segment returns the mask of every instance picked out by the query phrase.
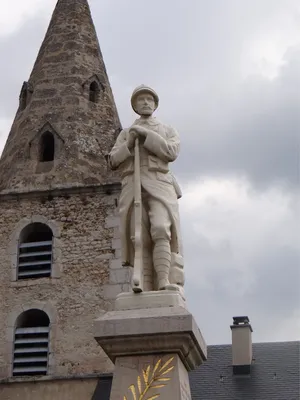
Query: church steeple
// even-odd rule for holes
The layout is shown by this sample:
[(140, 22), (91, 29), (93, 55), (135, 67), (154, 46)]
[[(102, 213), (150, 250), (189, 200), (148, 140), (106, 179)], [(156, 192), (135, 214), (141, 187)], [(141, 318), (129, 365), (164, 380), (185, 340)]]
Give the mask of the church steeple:
[(120, 129), (120, 122), (102, 56), (87, 0), (58, 0), (47, 32), (28, 82), (24, 83), (21, 90), (19, 107), (0, 161), (0, 191), (21, 191), (40, 190), (70, 186), (95, 185), (105, 183), (112, 178), (106, 163), (105, 155), (109, 152)]

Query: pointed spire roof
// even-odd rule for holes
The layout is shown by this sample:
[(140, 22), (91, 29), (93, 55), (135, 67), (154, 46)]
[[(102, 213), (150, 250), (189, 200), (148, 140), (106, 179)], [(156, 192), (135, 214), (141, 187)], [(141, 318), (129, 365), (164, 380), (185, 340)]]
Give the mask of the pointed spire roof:
[(0, 192), (18, 190), (22, 191), (39, 190), (71, 186), (80, 186), (106, 183), (114, 179), (107, 167), (105, 156), (110, 150), (121, 127), (116, 107), (87, 0), (58, 0), (51, 21), (28, 82), (23, 84), (20, 96), (20, 104), (0, 161)]

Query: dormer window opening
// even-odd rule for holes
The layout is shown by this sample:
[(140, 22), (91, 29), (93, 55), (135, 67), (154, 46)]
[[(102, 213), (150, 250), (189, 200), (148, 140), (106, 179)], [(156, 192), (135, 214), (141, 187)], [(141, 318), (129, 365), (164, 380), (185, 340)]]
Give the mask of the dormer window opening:
[(33, 90), (32, 86), (28, 82), (24, 82), (22, 87), (21, 90), (19, 98), (19, 111), (23, 111), (27, 106), (30, 100)]
[(94, 103), (98, 103), (100, 91), (98, 83), (95, 81), (94, 81), (90, 84), (89, 91), (89, 100)]
[(40, 149), (40, 162), (50, 162), (54, 160), (55, 152), (55, 142), (54, 135), (50, 132), (48, 131), (43, 134), (41, 138)]

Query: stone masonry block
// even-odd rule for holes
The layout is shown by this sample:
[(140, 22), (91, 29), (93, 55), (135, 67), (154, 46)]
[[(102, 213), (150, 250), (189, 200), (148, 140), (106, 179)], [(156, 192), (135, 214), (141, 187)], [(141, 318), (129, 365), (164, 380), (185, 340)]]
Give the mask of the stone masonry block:
[(121, 249), (121, 240), (119, 239), (112, 239), (112, 248), (115, 249)]
[(115, 252), (115, 258), (121, 258), (122, 254), (122, 253), (121, 249), (116, 249)]
[(120, 221), (119, 217), (115, 216), (110, 216), (106, 218), (106, 228), (112, 228), (119, 227), (120, 225)]
[(116, 239), (120, 239), (121, 237), (121, 233), (119, 227), (115, 228), (114, 227), (114, 231), (113, 238)]
[(125, 283), (127, 284), (123, 284), (122, 287), (122, 292), (128, 292), (132, 291), (132, 288), (131, 283)]
[(119, 284), (104, 284), (102, 288), (104, 298), (108, 300), (112, 300), (116, 299), (117, 295), (123, 292), (123, 285)]
[(121, 269), (122, 267), (121, 259), (111, 259), (110, 262), (110, 268), (113, 269)]
[(130, 274), (128, 268), (120, 268), (122, 269), (118, 269), (112, 270), (110, 272), (110, 283), (113, 284), (117, 284), (128, 283), (130, 278)]

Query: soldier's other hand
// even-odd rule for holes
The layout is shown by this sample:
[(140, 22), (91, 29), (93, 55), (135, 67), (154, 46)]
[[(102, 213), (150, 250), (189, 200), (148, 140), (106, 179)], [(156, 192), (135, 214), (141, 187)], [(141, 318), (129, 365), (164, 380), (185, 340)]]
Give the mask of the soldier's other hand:
[(127, 146), (130, 150), (131, 149), (134, 147), (136, 137), (137, 137), (136, 131), (132, 128), (129, 131), (129, 135), (127, 141)]
[(136, 132), (138, 136), (145, 139), (147, 135), (147, 129), (144, 128), (144, 127), (137, 125), (138, 126), (134, 126), (134, 128), (133, 128)]

